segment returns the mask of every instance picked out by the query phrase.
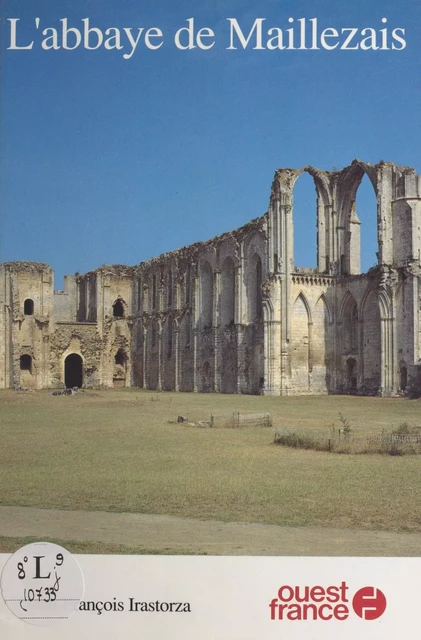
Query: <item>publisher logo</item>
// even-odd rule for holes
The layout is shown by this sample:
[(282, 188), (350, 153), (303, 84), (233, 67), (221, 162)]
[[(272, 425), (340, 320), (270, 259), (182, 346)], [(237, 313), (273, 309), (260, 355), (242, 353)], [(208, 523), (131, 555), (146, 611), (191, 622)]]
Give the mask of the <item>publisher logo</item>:
[[(270, 616), (271, 620), (285, 621), (312, 620), (328, 621), (332, 620), (343, 621), (349, 618), (353, 608), (356, 615), (365, 620), (375, 620), (383, 614), (386, 608), (386, 598), (381, 590), (371, 586), (362, 587), (352, 596), (349, 592), (349, 588), (344, 580), (338, 585), (299, 585), (295, 586), (283, 585), (278, 589), (277, 596), (269, 602)], [(351, 608), (350, 599), (353, 603)]]
[(364, 587), (356, 592), (353, 598), (352, 605), (355, 612), (360, 618), (367, 620), (373, 620), (379, 618), (384, 612), (386, 608), (386, 598), (382, 591), (373, 587)]

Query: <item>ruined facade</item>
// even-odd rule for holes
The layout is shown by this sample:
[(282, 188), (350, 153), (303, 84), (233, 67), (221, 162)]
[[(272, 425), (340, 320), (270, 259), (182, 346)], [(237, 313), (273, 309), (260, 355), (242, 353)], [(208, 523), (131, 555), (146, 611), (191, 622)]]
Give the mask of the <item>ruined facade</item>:
[[(52, 269), (44, 263), (13, 262), (0, 265), (0, 389), (19, 386), (32, 388), (140, 386), (146, 389), (279, 395), (337, 393), (392, 395), (409, 390), (421, 391), (420, 315), (421, 285), (421, 178), (413, 169), (382, 162), (374, 166), (357, 160), (342, 171), (327, 172), (313, 168), (276, 170), (267, 213), (241, 228), (133, 266), (104, 266), (84, 275), (65, 276), (65, 291), (54, 291)], [(317, 197), (317, 269), (300, 269), (294, 264), (293, 186), (302, 171), (313, 176)], [(369, 177), (377, 199), (378, 264), (366, 273), (360, 273), (360, 225), (355, 204), (357, 190), (365, 173)]]

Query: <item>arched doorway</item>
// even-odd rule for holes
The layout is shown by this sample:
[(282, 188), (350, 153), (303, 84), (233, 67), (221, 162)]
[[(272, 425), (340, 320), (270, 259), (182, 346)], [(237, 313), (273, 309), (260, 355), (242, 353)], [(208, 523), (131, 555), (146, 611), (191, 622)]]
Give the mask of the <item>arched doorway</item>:
[(83, 383), (83, 362), (81, 356), (77, 354), (71, 354), (66, 357), (65, 362), (65, 384), (66, 388), (71, 388), (76, 387), (81, 388)]
[(114, 387), (126, 387), (127, 356), (125, 352), (121, 347), (117, 352), (114, 359), (114, 363), (113, 384)]

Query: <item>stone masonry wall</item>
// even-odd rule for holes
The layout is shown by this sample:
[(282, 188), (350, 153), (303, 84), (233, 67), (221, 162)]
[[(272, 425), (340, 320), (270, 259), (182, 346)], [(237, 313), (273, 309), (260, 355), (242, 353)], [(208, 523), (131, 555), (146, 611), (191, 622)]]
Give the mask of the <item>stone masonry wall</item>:
[[(149, 389), (163, 390), (284, 395), (296, 394), (351, 393), (390, 395), (407, 392), (421, 395), (421, 179), (413, 169), (383, 162), (373, 165), (356, 160), (342, 171), (324, 171), (310, 167), (276, 170), (267, 213), (240, 228), (205, 242), (197, 243), (133, 266), (105, 265), (84, 275), (66, 276), (64, 292), (54, 292), (52, 268), (43, 263), (19, 262), (0, 264), (0, 388), (20, 386), (34, 388), (58, 387), (73, 383), (87, 387), (140, 386)], [(294, 260), (294, 234), (306, 233), (293, 218), (293, 188), (302, 171), (308, 172), (315, 181), (318, 241), (316, 269), (299, 269)], [(368, 175), (377, 200), (378, 264), (365, 274), (360, 274), (360, 223), (356, 206), (356, 195), (363, 176)]]

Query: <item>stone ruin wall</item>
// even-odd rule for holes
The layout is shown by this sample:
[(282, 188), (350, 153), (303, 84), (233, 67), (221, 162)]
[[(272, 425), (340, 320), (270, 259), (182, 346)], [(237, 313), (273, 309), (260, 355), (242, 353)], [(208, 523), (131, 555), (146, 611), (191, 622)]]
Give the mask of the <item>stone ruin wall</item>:
[[(66, 357), (73, 355), (80, 359), (83, 387), (139, 386), (144, 388), (186, 391), (268, 394), (351, 393), (391, 395), (410, 389), (421, 390), (420, 318), (421, 294), (421, 181), (415, 170), (386, 163), (370, 165), (356, 161), (341, 172), (327, 172), (308, 167), (302, 170), (280, 169), (275, 174), (268, 213), (235, 231), (163, 255), (133, 267), (121, 265), (104, 266), (86, 274), (65, 277), (64, 291), (54, 291), (52, 269), (44, 263), (17, 262), (0, 265), (0, 388), (19, 386), (37, 388), (60, 387), (66, 383)], [(317, 199), (318, 269), (298, 269), (293, 260), (293, 186), (303, 170), (311, 174), (315, 182)], [(360, 224), (355, 206), (356, 193), (364, 173), (370, 177), (377, 199), (378, 265), (365, 274), (360, 273)], [(32, 310), (25, 305), (32, 300)]]
[[(0, 387), (27, 386), (33, 388), (41, 388), (49, 385), (49, 342), (50, 320), (53, 316), (53, 271), (46, 263), (7, 263), (0, 265)], [(32, 364), (30, 368), (21, 370), (21, 355), (26, 356), (24, 363), (31, 360)], [(25, 300), (32, 301), (33, 307), (29, 316), (25, 314)]]
[[(267, 273), (266, 259), (266, 218), (262, 217), (233, 232), (169, 253), (132, 267), (121, 265), (104, 266), (84, 275), (66, 276), (64, 291), (53, 291), (53, 271), (42, 263), (6, 263), (2, 267), (3, 290), (8, 290), (7, 301), (1, 308), (11, 310), (8, 320), (4, 310), (1, 319), (2, 387), (57, 388), (65, 385), (65, 362), (68, 355), (76, 354), (82, 361), (84, 387), (139, 386), (150, 389), (174, 389), (182, 391), (212, 391), (258, 393), (263, 383), (263, 323), (260, 288)], [(30, 357), (30, 368), (21, 368), (21, 357)], [(27, 299), (32, 300), (33, 308), (28, 314), (24, 308)]]
[[(329, 392), (392, 395), (401, 392), (420, 393), (420, 322), (421, 192), (421, 179), (413, 169), (383, 162), (373, 166), (356, 160), (342, 171), (329, 172), (307, 167), (301, 170), (281, 169), (275, 173), (269, 212), (269, 268), (284, 295), (277, 298), (276, 287), (270, 286), (270, 298), (277, 301), (276, 310), (269, 315), (280, 322), (276, 341), (280, 344), (280, 377), (269, 370), (268, 378), (275, 392), (279, 387), (281, 394)], [(293, 191), (296, 180), (305, 171), (314, 179), (317, 202), (317, 269), (296, 269), (293, 252)], [(362, 275), (360, 267), (360, 246), (361, 228), (355, 204), (358, 188), (364, 175), (369, 176), (377, 201), (377, 265)]]
[(141, 264), (137, 269), (135, 285), (137, 289), (136, 319), (134, 333), (134, 383), (145, 388), (205, 392), (209, 391), (258, 393), (263, 383), (263, 323), (260, 294), (261, 285), (267, 273), (266, 257), (266, 218), (262, 217), (233, 232), (225, 234), (205, 243), (198, 243)]

